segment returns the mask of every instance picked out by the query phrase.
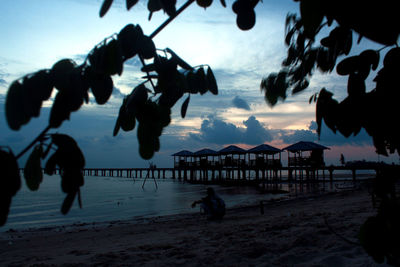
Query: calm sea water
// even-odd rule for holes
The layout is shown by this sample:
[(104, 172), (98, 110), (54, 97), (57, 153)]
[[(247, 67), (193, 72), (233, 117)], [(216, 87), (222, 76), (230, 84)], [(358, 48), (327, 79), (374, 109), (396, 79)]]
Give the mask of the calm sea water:
[[(0, 228), (0, 231), (6, 231), (10, 229), (16, 229), (82, 223), (99, 222), (130, 219), (137, 217), (146, 217), (194, 212), (198, 212), (199, 208), (191, 209), (191, 202), (205, 196), (207, 186), (184, 183), (168, 179), (156, 179), (157, 188), (153, 179), (147, 179), (143, 189), (143, 179), (100, 177), (85, 177), (85, 184), (81, 189), (83, 208), (79, 209), (78, 200), (75, 201), (68, 215), (61, 215), (60, 208), (65, 195), (61, 190), (59, 176), (53, 176), (45, 176), (39, 190), (34, 192), (30, 191), (24, 183), (21, 189), (13, 199), (10, 211), (6, 225)], [(261, 193), (256, 187), (234, 187), (212, 186), (225, 201), (228, 208), (234, 206), (254, 203), (262, 199), (269, 199), (276, 196)]]
[[(68, 215), (61, 215), (60, 208), (65, 195), (61, 190), (60, 183), (61, 178), (57, 175), (51, 176), (45, 176), (39, 190), (34, 192), (28, 190), (24, 182), (21, 189), (13, 199), (10, 211), (6, 225), (0, 228), (0, 232), (6, 231), (10, 229), (23, 229), (37, 227), (65, 225), (79, 223), (101, 222), (132, 219), (137, 218), (195, 212), (199, 212), (199, 208), (191, 209), (191, 202), (205, 196), (208, 185), (204, 185), (184, 183), (170, 179), (156, 179), (157, 188), (153, 179), (147, 179), (143, 189), (143, 179), (104, 177), (85, 177), (85, 184), (81, 189), (83, 208), (79, 209), (78, 200), (75, 201)], [(259, 203), (260, 200), (267, 200), (273, 198), (279, 198), (286, 195), (275, 195), (264, 193), (255, 187), (247, 186), (236, 187), (232, 186), (221, 186), (213, 185), (214, 190), (225, 200), (227, 208), (237, 206)], [(315, 187), (283, 184), (278, 189), (289, 190), (292, 197), (315, 190)], [(336, 189), (330, 183), (317, 184), (317, 190), (321, 189), (329, 191)]]

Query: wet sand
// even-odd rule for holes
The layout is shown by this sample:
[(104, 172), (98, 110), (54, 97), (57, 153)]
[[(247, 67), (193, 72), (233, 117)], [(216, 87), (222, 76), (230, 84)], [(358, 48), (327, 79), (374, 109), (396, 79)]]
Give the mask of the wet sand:
[(376, 265), (360, 246), (347, 243), (335, 234), (331, 230), (357, 243), (357, 236), (359, 228), (366, 218), (374, 214), (368, 190), (357, 190), (332, 193), (282, 201), (264, 203), (264, 215), (258, 205), (228, 209), (225, 218), (221, 221), (208, 221), (200, 214), (187, 214), (101, 223), (94, 223), (26, 230), (10, 231), (0, 234), (0, 265), (9, 266), (49, 265), (80, 266), (257, 266), (370, 266)]

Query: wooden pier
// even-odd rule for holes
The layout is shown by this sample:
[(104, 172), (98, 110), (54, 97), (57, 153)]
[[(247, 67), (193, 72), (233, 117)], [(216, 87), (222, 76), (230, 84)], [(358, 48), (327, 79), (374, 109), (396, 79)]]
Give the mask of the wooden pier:
[[(130, 178), (146, 178), (169, 179), (175, 179), (186, 182), (210, 184), (214, 183), (241, 184), (261, 182), (279, 182), (283, 181), (302, 182), (331, 182), (341, 180), (335, 174), (338, 172), (345, 172), (346, 181), (350, 179), (355, 181), (361, 178), (360, 171), (369, 171), (370, 176), (377, 173), (383, 166), (356, 166), (352, 167), (342, 166), (325, 166), (316, 168), (308, 167), (287, 167), (265, 168), (247, 167), (249, 166), (237, 167), (220, 167), (206, 168), (190, 166), (191, 167), (180, 167), (170, 168), (85, 168), (83, 172), (85, 176), (119, 177)], [(59, 169), (57, 169), (55, 174), (59, 174)], [(397, 164), (395, 167), (400, 168)]]

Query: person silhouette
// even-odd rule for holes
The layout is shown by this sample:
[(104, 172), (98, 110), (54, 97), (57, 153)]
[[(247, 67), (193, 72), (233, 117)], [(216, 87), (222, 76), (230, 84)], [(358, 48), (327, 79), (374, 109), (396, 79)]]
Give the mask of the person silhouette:
[(203, 198), (200, 200), (194, 201), (191, 205), (193, 209), (197, 204), (200, 204), (200, 209), (202, 210), (209, 220), (221, 219), (224, 217), (225, 213), (225, 203), (223, 199), (216, 194), (213, 188), (209, 187), (208, 189), (207, 187), (207, 196)]

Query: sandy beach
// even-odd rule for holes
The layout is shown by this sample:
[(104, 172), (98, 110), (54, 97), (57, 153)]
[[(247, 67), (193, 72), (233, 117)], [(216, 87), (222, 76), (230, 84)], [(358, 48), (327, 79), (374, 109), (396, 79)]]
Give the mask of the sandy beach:
[(0, 265), (5, 266), (92, 266), (244, 266), (377, 266), (361, 247), (354, 244), (349, 244), (333, 233), (331, 229), (357, 243), (357, 234), (360, 226), (368, 216), (374, 214), (370, 197), (366, 189), (360, 190), (339, 192), (282, 201), (264, 203), (264, 215), (258, 205), (228, 209), (225, 218), (221, 221), (208, 221), (200, 214), (186, 214), (104, 223), (97, 223), (14, 231), (0, 233)]

